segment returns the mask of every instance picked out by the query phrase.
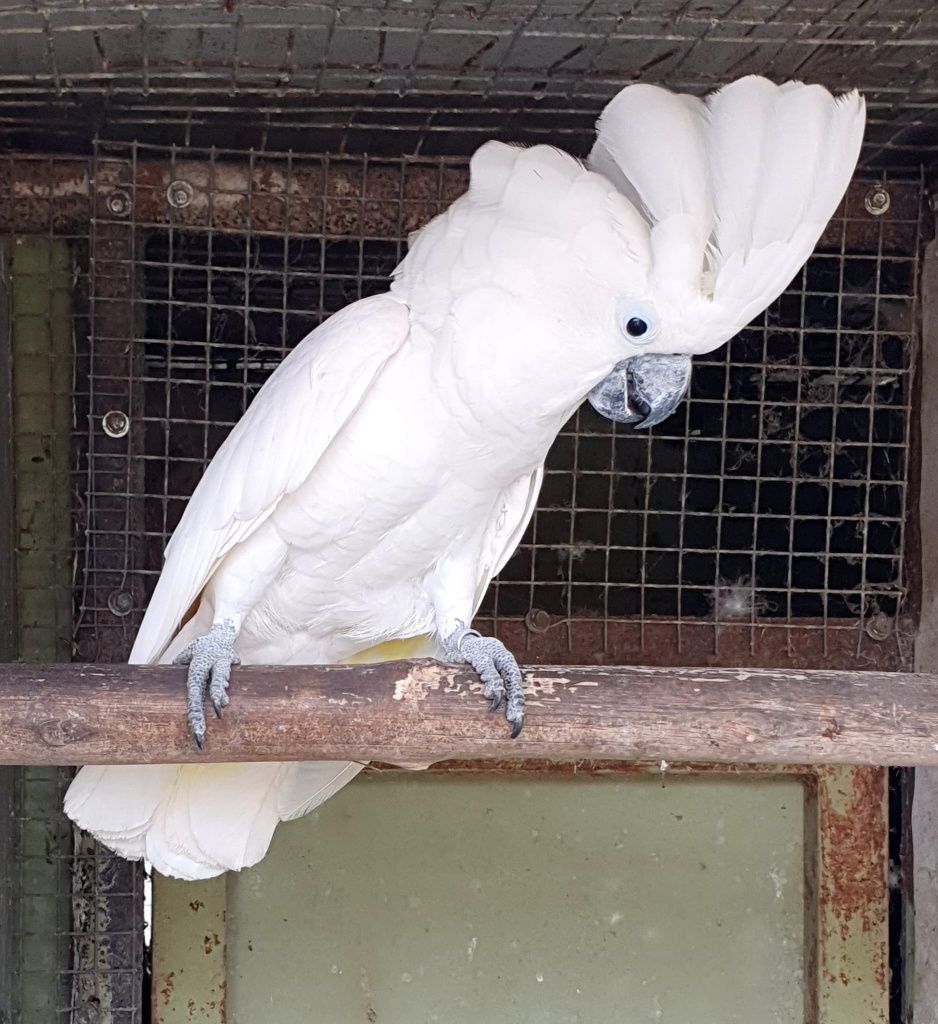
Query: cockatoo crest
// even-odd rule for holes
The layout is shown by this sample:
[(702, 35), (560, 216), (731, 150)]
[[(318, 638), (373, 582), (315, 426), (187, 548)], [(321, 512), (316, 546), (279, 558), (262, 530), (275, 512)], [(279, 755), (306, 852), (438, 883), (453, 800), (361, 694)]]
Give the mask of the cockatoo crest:
[(649, 281), (667, 341), (663, 348), (672, 353), (701, 353), (723, 344), (776, 299), (806, 261), (843, 196), (858, 160), (865, 122), (865, 102), (856, 90), (836, 99), (824, 88), (792, 81), (779, 86), (751, 75), (700, 99), (642, 83), (627, 87), (608, 104), (598, 122), (596, 139), (587, 166), (607, 177), (641, 214), (650, 229), (651, 263)]

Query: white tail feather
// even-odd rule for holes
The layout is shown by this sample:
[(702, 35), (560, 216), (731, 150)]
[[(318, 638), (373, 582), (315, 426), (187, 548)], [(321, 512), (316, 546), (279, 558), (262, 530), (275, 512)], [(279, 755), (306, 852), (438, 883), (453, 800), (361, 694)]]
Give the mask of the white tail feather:
[(311, 762), (291, 764), (292, 771), (279, 788), (277, 796), (277, 808), (280, 819), (285, 821), (293, 820), (309, 813), (336, 793), (356, 776), (365, 765), (354, 762)]
[(351, 781), (364, 765), (346, 762), (312, 762), (308, 763), (257, 763), (209, 765), (89, 766), (81, 769), (66, 794), (65, 811), (73, 821), (120, 855), (132, 859), (147, 858), (160, 873), (189, 880), (212, 877), (226, 870), (239, 870), (257, 863), (266, 853), (277, 824), (309, 813)]
[[(87, 766), (80, 771), (69, 787), (64, 802), (65, 813), (82, 826), (82, 819), (93, 818), (96, 830), (103, 834), (135, 836), (141, 834), (150, 824), (167, 787), (172, 785), (177, 769), (174, 765), (147, 765), (143, 766), (127, 766), (121, 769), (124, 777), (116, 780), (113, 767)], [(134, 793), (134, 800), (129, 806), (120, 799), (128, 793)]]
[(290, 765), (275, 763), (248, 763), (182, 767), (179, 772), (173, 796), (164, 803), (163, 827), (169, 847), (201, 863), (217, 865), (221, 869), (237, 870), (252, 865), (262, 858), (268, 847), (279, 819), (277, 812), (277, 793)]

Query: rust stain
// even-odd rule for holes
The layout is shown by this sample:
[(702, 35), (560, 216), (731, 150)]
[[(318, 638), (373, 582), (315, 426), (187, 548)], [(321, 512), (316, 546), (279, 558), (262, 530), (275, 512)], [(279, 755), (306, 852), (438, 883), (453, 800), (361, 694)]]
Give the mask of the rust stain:
[(637, 665), (668, 667), (732, 667), (746, 669), (775, 668), (840, 669), (860, 668), (899, 672), (910, 668), (907, 657), (898, 643), (873, 641), (862, 627), (826, 630), (822, 619), (796, 618), (784, 629), (746, 623), (734, 625), (687, 621), (680, 623), (620, 619), (572, 620), (540, 634), (530, 631), (522, 618), (500, 618), (497, 622), (481, 616), (474, 623), (479, 630), (496, 635), (512, 650), (523, 655), (527, 665)]
[(170, 209), (165, 197), (170, 174), (169, 164), (157, 161), (140, 161), (137, 165), (135, 191), (136, 218), (151, 223), (174, 223), (182, 227), (212, 227), (219, 229), (267, 231), (276, 233), (317, 234), (356, 237), (362, 233), (396, 239), (422, 226), (467, 188), (466, 169), (426, 165), (369, 165), (365, 176), (360, 161), (334, 159), (329, 162), (268, 160), (258, 161), (250, 170), (246, 165), (179, 160), (173, 165), (172, 176), (188, 182), (195, 191), (191, 202), (181, 209)]
[(58, 158), (39, 159), (24, 157), (14, 157), (0, 163), (0, 229), (10, 233), (56, 230), (78, 230), (87, 225), (90, 209), (89, 165), (87, 161)]
[[(833, 930), (844, 945), (858, 934), (866, 935), (882, 932), (889, 906), (886, 897), (886, 850), (883, 838), (886, 827), (883, 796), (885, 789), (887, 769), (881, 767), (853, 769), (839, 790), (820, 785), (817, 792), (821, 825), (822, 859), (820, 874), (820, 890), (822, 947)], [(879, 943), (874, 955), (873, 974), (876, 985), (883, 992), (888, 985), (887, 952)], [(831, 965), (826, 965), (825, 974), (828, 981), (847, 985), (851, 979), (841, 965), (834, 975)], [(819, 775), (832, 781), (837, 778), (837, 768), (820, 768)]]
[(835, 809), (830, 793), (821, 786), (819, 791), (820, 809), (826, 832), (824, 852), (825, 868), (821, 894), (823, 904), (828, 907), (838, 923), (842, 939), (846, 938), (854, 921), (859, 921), (865, 933), (882, 924), (883, 913), (880, 909), (885, 881), (884, 853), (881, 837), (883, 825), (882, 795), (885, 782), (885, 767), (852, 772), (853, 783), (842, 810)]
[(175, 984), (175, 972), (171, 971), (161, 976), (159, 980), (159, 985), (158, 990), (162, 999), (163, 1005), (168, 1005), (172, 997)]
[(218, 933), (214, 932), (212, 934), (203, 936), (203, 947), (206, 955), (210, 955), (220, 944)]
[(190, 909), (194, 912), (198, 912), (204, 905), (204, 901), (196, 899), (189, 903)]

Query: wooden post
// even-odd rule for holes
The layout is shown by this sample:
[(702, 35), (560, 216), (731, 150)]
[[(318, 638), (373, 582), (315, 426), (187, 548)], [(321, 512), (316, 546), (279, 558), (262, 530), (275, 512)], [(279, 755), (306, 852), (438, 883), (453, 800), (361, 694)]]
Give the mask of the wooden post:
[(189, 736), (184, 713), (184, 674), (181, 668), (108, 665), (0, 665), (0, 763), (58, 764), (350, 759), (420, 767), (440, 760), (527, 758), (705, 762), (741, 764), (938, 764), (938, 675), (768, 670), (565, 667), (536, 668), (527, 673), (528, 718), (520, 738), (511, 741), (503, 718), (486, 713), (477, 678), (468, 669), (421, 661), (360, 666), (240, 667), (233, 676), (231, 705), (222, 721), (211, 721), (206, 751), (200, 753)]

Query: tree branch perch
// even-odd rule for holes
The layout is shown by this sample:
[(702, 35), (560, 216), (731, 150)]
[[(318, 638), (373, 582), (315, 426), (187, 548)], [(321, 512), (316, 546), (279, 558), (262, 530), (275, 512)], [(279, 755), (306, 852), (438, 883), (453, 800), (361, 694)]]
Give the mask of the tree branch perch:
[(99, 664), (0, 665), (0, 764), (70, 764), (284, 760), (374, 760), (414, 767), (446, 759), (525, 758), (800, 764), (842, 763), (904, 765), (938, 764), (938, 676), (900, 673), (621, 667), (536, 667), (526, 671), (527, 719), (522, 735), (512, 742), (502, 716), (487, 714), (480, 685), (470, 670), (426, 661), (359, 666), (239, 667), (233, 674), (230, 705), (222, 722), (211, 718), (205, 752), (199, 753), (186, 728), (183, 668)]

